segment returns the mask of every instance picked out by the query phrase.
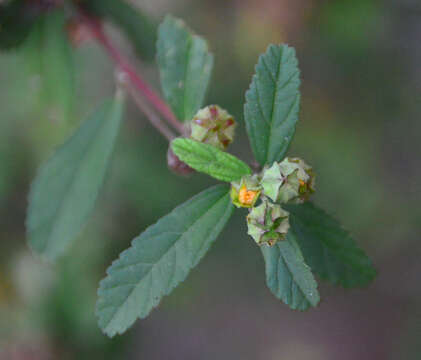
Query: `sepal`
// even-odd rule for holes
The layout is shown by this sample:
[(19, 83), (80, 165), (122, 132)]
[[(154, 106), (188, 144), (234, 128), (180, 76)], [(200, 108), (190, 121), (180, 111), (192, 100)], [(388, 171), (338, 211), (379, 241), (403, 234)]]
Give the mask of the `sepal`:
[(236, 123), (233, 117), (225, 110), (216, 105), (210, 105), (198, 111), (190, 123), (191, 129), (191, 138), (194, 140), (212, 145), (222, 150), (225, 150), (233, 140), (235, 131)]
[(274, 202), (283, 203), (291, 202), (296, 203), (301, 203), (308, 199), (310, 195), (314, 192), (315, 177), (311, 167), (302, 160), (298, 158), (285, 158), (282, 162), (278, 163), (275, 162), (271, 167), (263, 170), (261, 185), (263, 189), (263, 194), (268, 197)]
[(289, 221), (289, 213), (281, 208), (280, 205), (270, 203), (268, 200), (264, 200), (260, 205), (252, 209), (247, 217), (248, 233), (254, 239), (259, 246), (264, 244), (272, 246), (279, 241), (285, 240), (287, 234), (290, 226)]

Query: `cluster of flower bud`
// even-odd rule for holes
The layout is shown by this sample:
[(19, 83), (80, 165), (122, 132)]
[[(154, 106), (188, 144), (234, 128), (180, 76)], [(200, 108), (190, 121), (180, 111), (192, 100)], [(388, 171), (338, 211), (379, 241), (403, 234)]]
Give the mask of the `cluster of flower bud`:
[[(277, 242), (285, 239), (289, 228), (289, 213), (281, 208), (281, 204), (290, 203), (301, 203), (307, 200), (314, 191), (315, 177), (311, 167), (302, 160), (298, 158), (285, 158), (281, 163), (275, 163), (270, 167), (264, 168), (261, 174), (249, 175), (244, 177), (239, 181), (231, 183), (231, 198), (233, 203), (238, 207), (251, 208), (248, 217), (247, 215), (248, 234), (253, 237), (257, 244), (273, 246)], [(260, 196), (262, 200), (261, 205), (255, 206), (255, 205)]]

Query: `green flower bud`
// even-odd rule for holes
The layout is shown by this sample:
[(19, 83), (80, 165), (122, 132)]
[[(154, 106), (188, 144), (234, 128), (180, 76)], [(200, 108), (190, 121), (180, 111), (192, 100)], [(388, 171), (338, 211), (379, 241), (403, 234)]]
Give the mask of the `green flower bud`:
[(279, 241), (284, 240), (289, 229), (289, 213), (282, 209), (279, 205), (270, 203), (268, 200), (264, 200), (261, 205), (253, 208), (247, 217), (248, 233), (254, 239), (258, 245), (266, 244), (272, 246)]
[(240, 181), (236, 181), (231, 183), (231, 190), (230, 194), (233, 204), (238, 207), (243, 207), (250, 208), (254, 206), (259, 197), (261, 192), (261, 188), (259, 180), (257, 175), (249, 175), (243, 177)]
[(274, 163), (271, 168), (264, 169), (262, 179), (263, 194), (276, 202), (283, 203), (290, 201), (296, 203), (300, 203), (308, 199), (310, 195), (314, 192), (314, 174), (311, 167), (302, 160), (298, 158), (286, 158), (280, 163)]
[(234, 118), (225, 110), (216, 105), (210, 105), (198, 111), (191, 122), (191, 138), (197, 141), (213, 145), (225, 151), (229, 144), (233, 141), (236, 124)]

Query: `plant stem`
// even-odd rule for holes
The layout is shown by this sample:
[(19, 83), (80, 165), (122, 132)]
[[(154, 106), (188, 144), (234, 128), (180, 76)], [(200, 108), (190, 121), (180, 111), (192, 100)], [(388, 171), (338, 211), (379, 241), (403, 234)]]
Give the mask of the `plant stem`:
[[(184, 131), (184, 127), (182, 123), (178, 121), (166, 103), (161, 99), (157, 93), (153, 91), (150, 87), (136, 71), (136, 70), (113, 45), (103, 30), (102, 25), (99, 21), (88, 16), (82, 14), (82, 16), (89, 27), (90, 31), (107, 52), (112, 59), (124, 73), (126, 73), (134, 88), (141, 93), (158, 112), (182, 135)], [(143, 111), (146, 106), (142, 106)]]
[(117, 80), (126, 90), (131, 96), (134, 101), (138, 107), (145, 115), (153, 126), (170, 142), (176, 137), (175, 135), (162, 119), (158, 116), (154, 110), (149, 104), (144, 97), (140, 94), (129, 80), (127, 75), (128, 74), (119, 69), (117, 71)]

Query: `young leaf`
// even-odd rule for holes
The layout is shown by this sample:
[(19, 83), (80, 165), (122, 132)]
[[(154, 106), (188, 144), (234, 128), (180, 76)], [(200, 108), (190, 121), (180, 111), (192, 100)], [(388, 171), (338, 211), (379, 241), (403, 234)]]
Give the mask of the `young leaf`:
[(158, 305), (163, 296), (168, 295), (180, 282), (184, 281), (191, 269), (196, 266), (208, 250), (227, 222), (233, 211), (233, 207), (228, 194), (228, 188), (222, 185), (218, 185), (202, 192), (177, 208), (144, 231), (141, 235), (134, 239), (130, 248), (122, 253), (107, 271), (107, 277), (101, 281), (98, 293), (97, 314), (100, 326), (105, 333), (111, 337), (122, 333), (130, 327), (137, 318), (145, 318), (154, 307)]
[(214, 146), (189, 139), (183, 138), (176, 138), (171, 145), (172, 149), (179, 159), (197, 171), (205, 173), (219, 180), (229, 182), (239, 180), (242, 176), (251, 174), (251, 170), (248, 165), (236, 157), (219, 149)]
[(136, 7), (124, 0), (88, 0), (83, 2), (87, 7), (89, 11), (95, 14), (109, 19), (123, 30), (131, 41), (140, 57), (147, 60), (152, 60), (155, 54), (156, 34), (156, 24), (152, 21)]
[(42, 49), (39, 50), (42, 57), (43, 77), (46, 100), (52, 107), (52, 115), (60, 120), (68, 120), (71, 116), (74, 105), (75, 85), (75, 70), (72, 55), (72, 50), (65, 31), (65, 14), (61, 11), (54, 11), (43, 17), (43, 36)]
[(182, 121), (190, 121), (203, 104), (213, 65), (213, 55), (209, 52), (207, 42), (202, 38), (195, 35), (187, 28), (182, 20), (176, 19), (167, 15), (163, 22), (159, 27), (158, 31), (157, 52), (157, 57), (160, 73), (161, 83), (164, 95), (167, 101), (170, 105), (177, 118)]
[(285, 207), (290, 213), (290, 222), (306, 261), (315, 273), (321, 277), (337, 285), (341, 285), (346, 288), (366, 285), (372, 281), (376, 276), (376, 272), (372, 265), (370, 260), (364, 253), (346, 231), (342, 229), (339, 223), (320, 209), (316, 207), (311, 203), (308, 202), (300, 205), (289, 205)]
[(92, 211), (107, 168), (122, 117), (123, 102), (119, 95), (114, 101), (105, 102), (76, 132), (65, 144), (58, 148), (51, 158), (41, 167), (37, 176), (32, 185), (29, 197), (29, 204), (27, 222), (28, 240), (31, 248), (45, 258), (52, 261), (62, 254), (78, 234)]
[(265, 54), (260, 55), (250, 87), (246, 94), (246, 103), (244, 107), (245, 122), (252, 149), (256, 159), (261, 165), (270, 164), (283, 159), (294, 134), (298, 115), (300, 99), (299, 88), (300, 82), (298, 64), (294, 49), (286, 45), (270, 45)]
[(300, 250), (296, 242), (295, 236), (290, 229), (287, 236), (287, 239), (276, 243), (273, 247), (265, 246), (261, 247), (266, 266), (266, 278), (267, 284), (274, 295), (292, 308), (292, 309), (305, 310), (312, 306), (316, 306), (320, 299), (317, 288), (317, 284), (309, 267), (305, 262)]

